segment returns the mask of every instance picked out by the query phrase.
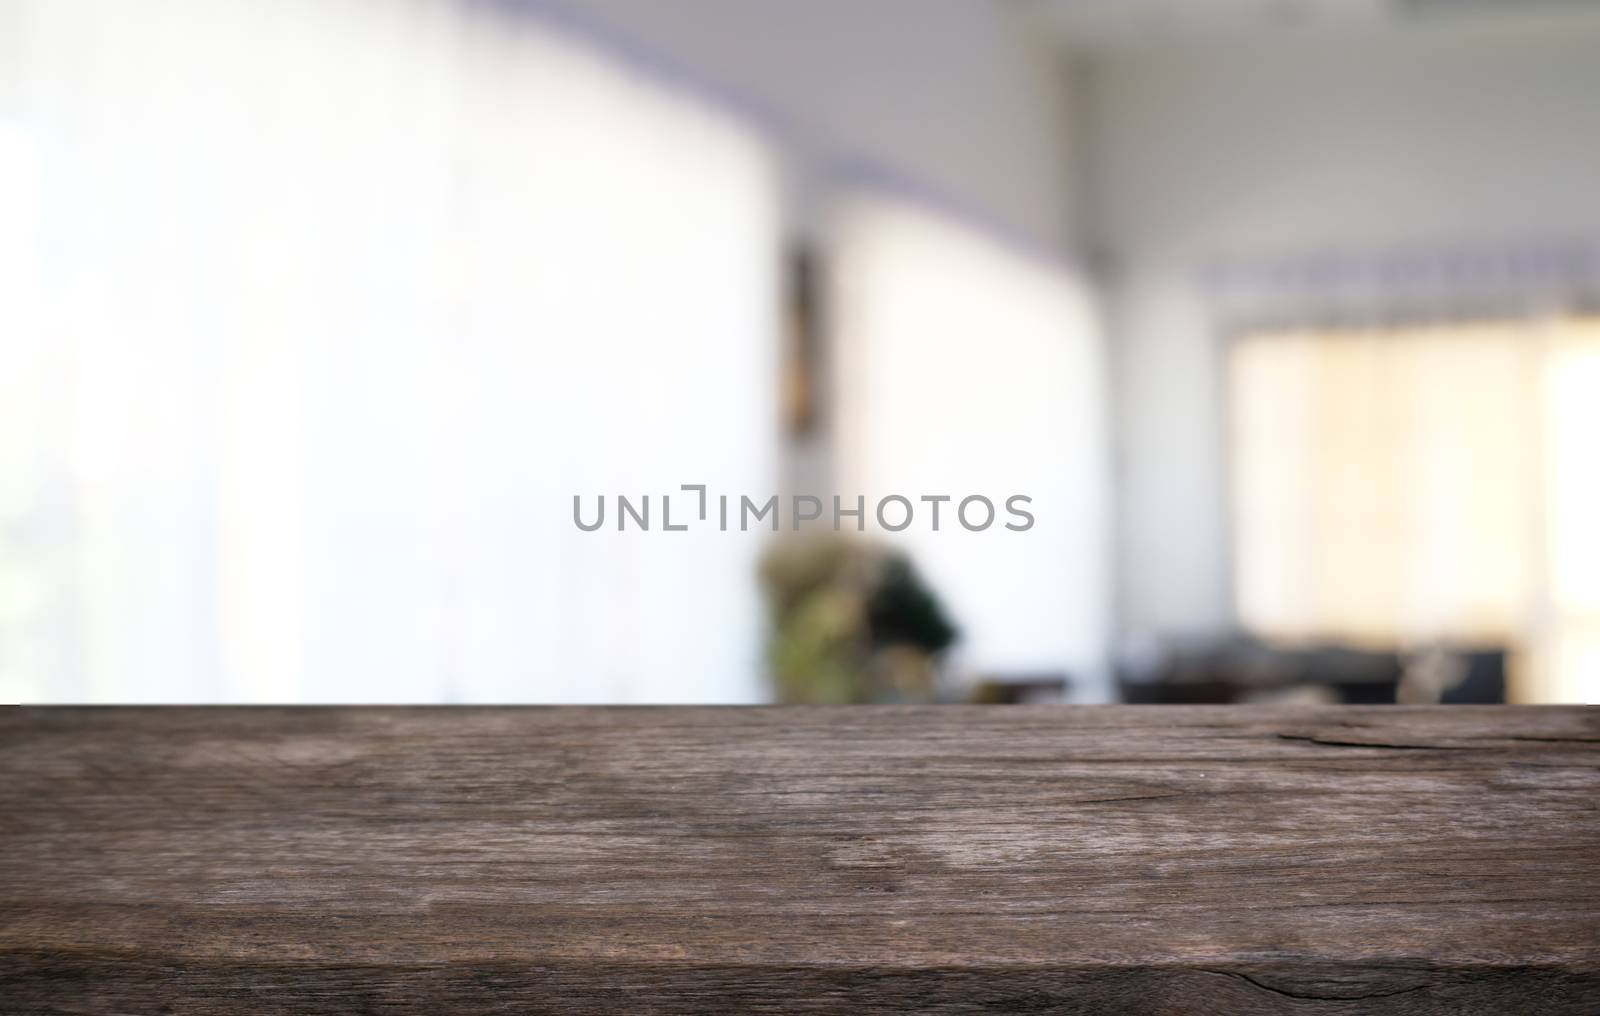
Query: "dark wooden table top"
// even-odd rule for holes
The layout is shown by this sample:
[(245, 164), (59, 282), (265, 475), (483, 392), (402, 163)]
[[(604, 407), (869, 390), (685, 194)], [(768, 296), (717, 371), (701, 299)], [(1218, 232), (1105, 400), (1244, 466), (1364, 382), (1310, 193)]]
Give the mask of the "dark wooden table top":
[(694, 708), (0, 709), (0, 1011), (23, 1013), (1328, 1013), (1600, 1013), (1600, 710), (1577, 708), (912, 707), (815, 709)]

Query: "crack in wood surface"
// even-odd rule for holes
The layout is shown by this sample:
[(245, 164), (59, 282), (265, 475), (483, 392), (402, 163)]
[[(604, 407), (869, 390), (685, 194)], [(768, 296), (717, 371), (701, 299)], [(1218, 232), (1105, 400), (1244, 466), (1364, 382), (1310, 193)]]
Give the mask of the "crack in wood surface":
[(33, 709), (0, 711), (0, 1012), (53, 1013), (914, 1013), (1598, 1013), (1600, 996), (1600, 711), (1581, 708), (887, 708), (877, 709)]

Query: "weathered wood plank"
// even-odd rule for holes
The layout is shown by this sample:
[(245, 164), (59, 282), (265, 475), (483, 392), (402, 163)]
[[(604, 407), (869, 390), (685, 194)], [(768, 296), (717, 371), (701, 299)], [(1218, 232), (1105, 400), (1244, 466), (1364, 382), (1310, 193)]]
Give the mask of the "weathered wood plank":
[(480, 1013), (987, 1012), (1136, 1013), (1600, 1013), (1600, 710), (1577, 708), (1322, 709), (1222, 708), (911, 707), (844, 709), (37, 709), (0, 711), (0, 1011), (38, 1013)]

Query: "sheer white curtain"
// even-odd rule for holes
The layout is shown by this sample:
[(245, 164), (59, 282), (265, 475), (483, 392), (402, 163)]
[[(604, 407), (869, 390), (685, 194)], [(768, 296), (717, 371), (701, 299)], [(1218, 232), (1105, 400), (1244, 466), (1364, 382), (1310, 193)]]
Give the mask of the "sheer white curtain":
[(0, 695), (9, 700), (603, 701), (748, 700), (760, 696), (753, 545), (713, 534), (579, 533), (571, 522), (572, 495), (661, 494), (685, 482), (762, 491), (775, 475), (774, 176), (763, 141), (740, 125), (498, 5), (415, 0), (0, 0), (0, 630)]
[[(842, 204), (834, 229), (836, 241), (834, 335), (839, 487), (844, 494), (865, 494), (869, 505), (891, 493), (909, 498), (926, 514), (920, 495), (949, 495), (938, 533), (922, 522), (886, 538), (902, 544), (945, 602), (963, 633), (956, 668), (972, 676), (1070, 674), (1077, 698), (1106, 699), (1106, 657), (1110, 592), (1106, 547), (1108, 483), (1105, 377), (1100, 336), (1086, 285), (1070, 271), (1017, 250), (971, 227), (908, 202), (864, 193)], [(986, 495), (1001, 513), (992, 529), (969, 533), (955, 520), (956, 503), (968, 495)], [(1029, 495), (1036, 523), (1025, 533), (1004, 530), (1006, 498), (1013, 494)]]

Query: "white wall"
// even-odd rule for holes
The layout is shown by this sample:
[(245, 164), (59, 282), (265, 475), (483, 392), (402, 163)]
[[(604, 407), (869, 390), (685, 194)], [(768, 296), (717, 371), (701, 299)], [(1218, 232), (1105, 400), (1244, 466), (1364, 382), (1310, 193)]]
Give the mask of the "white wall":
[(1109, 256), (1111, 335), (1117, 390), (1120, 629), (1140, 636), (1209, 632), (1232, 623), (1223, 421), (1217, 340), (1197, 274), (1214, 259), (1270, 260), (1329, 251), (1355, 255), (1396, 249), (1481, 248), (1600, 238), (1600, 27), (1568, 21), (1563, 24), (1466, 32), (1394, 32), (1104, 55), (1091, 66), (1085, 150), (1092, 155), (1091, 232)]
[(1063, 245), (1073, 236), (1075, 191), (1068, 151), (1072, 129), (1069, 98), (1061, 82), (1060, 67), (1047, 40), (1027, 30), (1010, 5), (977, 0), (677, 0), (583, 0), (584, 16), (776, 116), (808, 156), (826, 161), (842, 156), (868, 159), (937, 190), (1022, 236), (1050, 245)]

